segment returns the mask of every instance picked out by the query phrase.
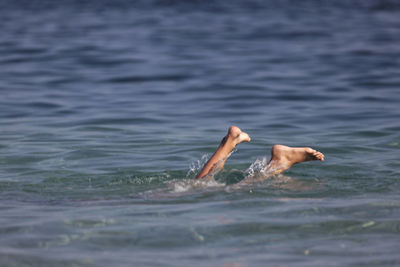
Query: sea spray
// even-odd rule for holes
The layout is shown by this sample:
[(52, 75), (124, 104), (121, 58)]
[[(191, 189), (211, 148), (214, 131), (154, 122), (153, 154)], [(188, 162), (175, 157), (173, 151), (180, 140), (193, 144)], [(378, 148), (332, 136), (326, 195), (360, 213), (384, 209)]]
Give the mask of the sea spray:
[(208, 160), (209, 160), (210, 156), (209, 154), (204, 154), (201, 158), (201, 159), (194, 161), (190, 163), (189, 169), (186, 175), (186, 178), (195, 178), (196, 176), (200, 171)]
[[(210, 158), (209, 154), (205, 154), (198, 160), (190, 163), (189, 170), (187, 173), (186, 178), (195, 178), (202, 169), (206, 163), (207, 163)], [(237, 149), (234, 149), (225, 157), (219, 160), (211, 169), (209, 173), (206, 177), (202, 178), (208, 178), (213, 179), (215, 174), (220, 170), (221, 170), (221, 166), (224, 161), (228, 159), (231, 155), (237, 151)]]
[(246, 177), (251, 177), (255, 176), (255, 175), (263, 170), (267, 165), (267, 158), (265, 157), (257, 159), (248, 167), (248, 169), (244, 172), (246, 173)]
[(224, 183), (220, 183), (216, 181), (213, 179), (185, 179), (181, 180), (175, 180), (168, 182), (167, 181), (167, 186), (170, 191), (174, 193), (181, 193), (193, 190), (199, 190), (209, 188), (218, 188), (223, 187), (226, 185)]
[(233, 151), (229, 153), (227, 157), (221, 159), (214, 165), (210, 171), (210, 173), (201, 179), (194, 179), (197, 175), (210, 158), (209, 154), (205, 154), (198, 160), (191, 163), (189, 167), (189, 171), (187, 172), (186, 179), (175, 179), (171, 181), (166, 181), (165, 183), (170, 192), (177, 193), (181, 193), (193, 190), (205, 189), (210, 188), (218, 188), (226, 186), (225, 182), (216, 181), (214, 178), (216, 174), (221, 168), (222, 163), (230, 157), (233, 153), (237, 151), (235, 148)]
[(245, 172), (246, 174), (246, 181), (252, 180), (255, 181), (260, 181), (268, 178), (276, 174), (277, 174), (277, 172), (285, 166), (282, 165), (274, 166), (275, 161), (273, 160), (272, 160), (268, 162), (266, 157), (263, 157), (263, 158), (255, 160)]
[[(210, 154), (205, 154), (198, 160), (191, 162), (185, 178), (175, 178), (162, 181), (166, 187), (148, 191), (143, 193), (144, 196), (152, 198), (157, 198), (170, 197), (183, 194), (184, 195), (193, 192), (210, 191), (222, 189), (229, 191), (240, 189), (255, 183), (264, 181), (275, 174), (283, 166), (274, 166), (274, 161), (269, 161), (268, 163), (267, 157), (256, 159), (245, 171), (235, 170), (220, 171), (222, 163), (230, 157), (237, 150), (233, 150), (226, 158), (222, 158), (215, 164), (207, 175), (201, 179), (197, 179), (195, 178), (210, 158)], [(285, 182), (287, 181), (279, 179), (276, 181)]]

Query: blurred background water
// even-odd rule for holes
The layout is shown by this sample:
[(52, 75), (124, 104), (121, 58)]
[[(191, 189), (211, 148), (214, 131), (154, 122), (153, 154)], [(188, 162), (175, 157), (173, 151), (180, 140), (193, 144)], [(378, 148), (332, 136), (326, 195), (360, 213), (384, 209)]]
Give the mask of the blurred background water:
[[(400, 243), (400, 122), (400, 2), (387, 0), (339, 1), (242, 0), (218, 1), (149, 0), (145, 1), (72, 1), (0, 1), (0, 266), (7, 266), (227, 266), (400, 266), (398, 250)], [(269, 153), (270, 146), (277, 143), (295, 146), (310, 146), (324, 152), (327, 161), (305, 163), (263, 183), (236, 189), (226, 185), (243, 180), (243, 170)], [(237, 125), (250, 134), (253, 142), (240, 145), (226, 165), (227, 171), (217, 176), (218, 184), (194, 183), (193, 177), (204, 159), (214, 151), (229, 125)]]

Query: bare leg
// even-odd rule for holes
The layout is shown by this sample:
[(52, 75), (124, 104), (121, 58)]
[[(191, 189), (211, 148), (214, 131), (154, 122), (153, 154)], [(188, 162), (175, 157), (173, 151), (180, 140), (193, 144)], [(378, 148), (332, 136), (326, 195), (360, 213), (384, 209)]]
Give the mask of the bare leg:
[(196, 179), (201, 179), (212, 172), (217, 170), (222, 169), (230, 152), (234, 149), (237, 144), (244, 142), (249, 142), (250, 138), (247, 133), (241, 131), (241, 129), (235, 126), (231, 126), (228, 131), (227, 135), (223, 138), (218, 148), (197, 176)]
[(274, 145), (271, 150), (271, 159), (268, 165), (270, 170), (274, 170), (272, 174), (278, 174), (288, 169), (293, 165), (301, 162), (313, 160), (317, 160), (324, 161), (324, 155), (320, 152), (313, 149), (309, 147), (290, 147), (282, 145)]

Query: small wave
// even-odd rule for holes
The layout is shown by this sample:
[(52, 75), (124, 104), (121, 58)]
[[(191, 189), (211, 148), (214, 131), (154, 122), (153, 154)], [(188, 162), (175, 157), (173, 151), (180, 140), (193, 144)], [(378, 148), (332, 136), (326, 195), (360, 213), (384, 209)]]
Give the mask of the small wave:
[(199, 180), (195, 179), (175, 179), (168, 181), (163, 181), (166, 187), (162, 188), (157, 188), (136, 194), (131, 196), (135, 198), (137, 197), (143, 199), (164, 199), (175, 198), (180, 196), (184, 196), (191, 195), (195, 193), (199, 193), (215, 191), (224, 189), (227, 186), (223, 183), (219, 183), (213, 179), (203, 179)]
[(110, 78), (104, 81), (107, 81), (105, 82), (120, 83), (125, 83), (146, 82), (150, 82), (171, 81), (182, 81), (190, 78), (192, 77), (188, 75), (174, 74), (160, 74), (158, 75), (149, 76), (141, 75), (135, 76), (137, 75), (126, 76), (122, 76)]
[(177, 193), (182, 193), (194, 190), (205, 189), (218, 188), (225, 187), (225, 183), (220, 183), (213, 179), (186, 179), (182, 180), (175, 180), (167, 182), (167, 186), (170, 192)]

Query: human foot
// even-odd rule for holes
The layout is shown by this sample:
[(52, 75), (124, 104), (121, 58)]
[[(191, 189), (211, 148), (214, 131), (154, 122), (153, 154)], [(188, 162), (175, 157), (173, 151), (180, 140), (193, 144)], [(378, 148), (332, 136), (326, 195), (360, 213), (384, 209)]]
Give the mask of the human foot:
[(251, 139), (248, 134), (242, 131), (241, 130), (239, 127), (235, 126), (231, 126), (228, 131), (228, 133), (226, 137), (225, 137), (227, 141), (229, 141), (235, 146), (243, 142), (250, 142)]
[(320, 152), (309, 147), (290, 147), (282, 145), (274, 145), (271, 151), (271, 159), (270, 163), (272, 168), (276, 168), (275, 174), (280, 173), (289, 168), (294, 164), (306, 161), (317, 160), (324, 161), (324, 155)]

